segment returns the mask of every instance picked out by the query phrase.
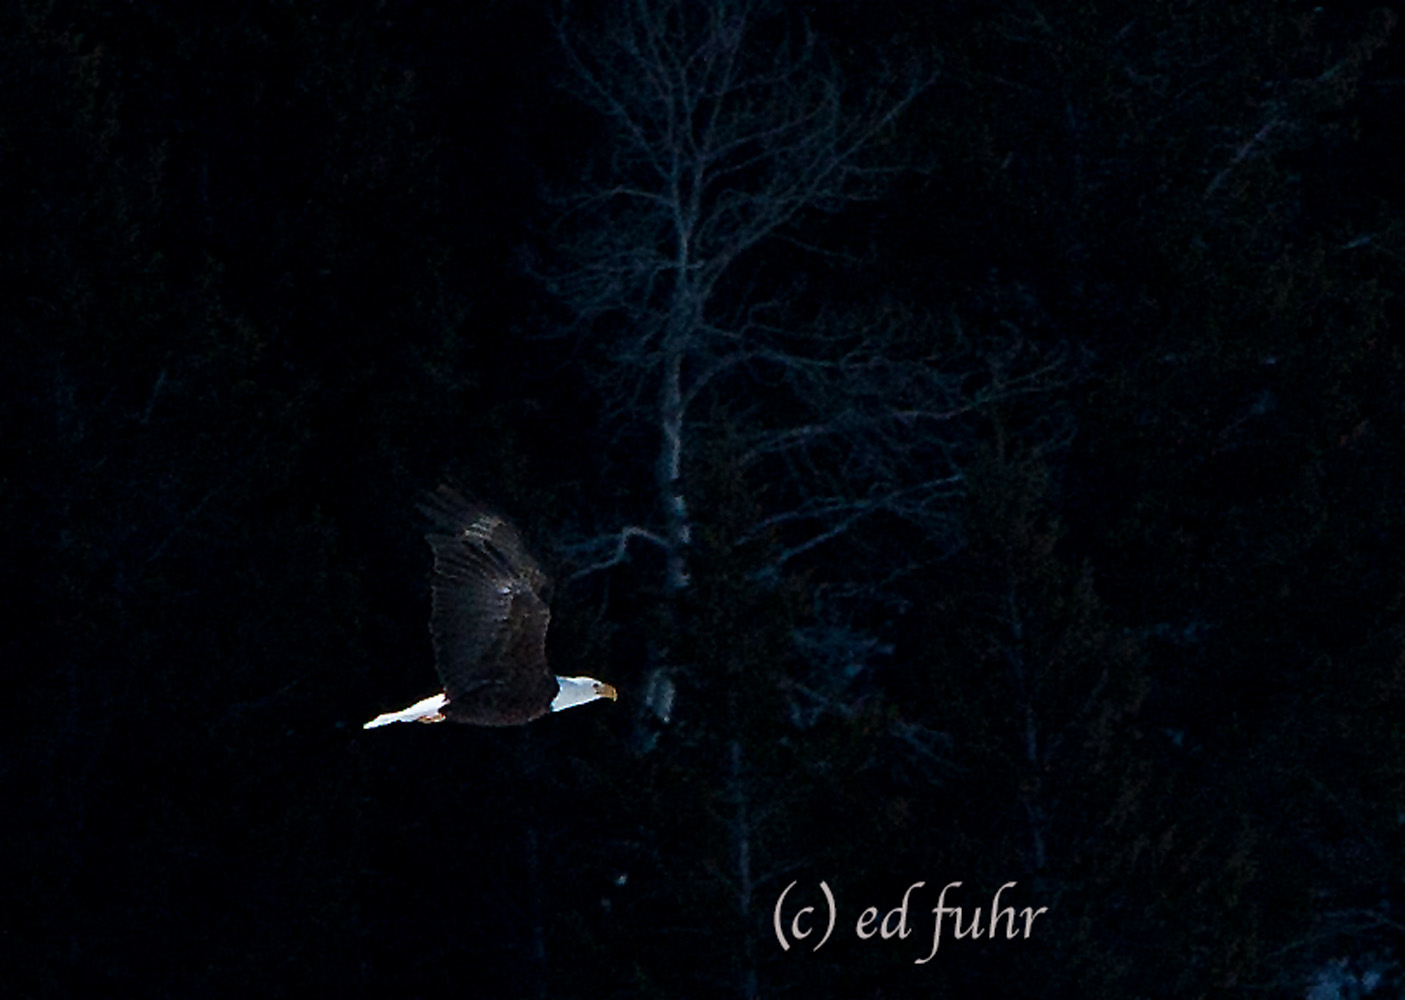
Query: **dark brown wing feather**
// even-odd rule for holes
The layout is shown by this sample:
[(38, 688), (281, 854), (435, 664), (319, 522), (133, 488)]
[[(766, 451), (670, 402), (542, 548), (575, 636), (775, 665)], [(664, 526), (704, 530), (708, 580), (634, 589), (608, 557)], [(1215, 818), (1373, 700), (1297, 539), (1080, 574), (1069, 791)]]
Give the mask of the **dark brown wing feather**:
[(509, 725), (527, 722), (547, 712), (559, 686), (547, 664), (545, 644), (550, 612), (543, 595), (550, 582), (528, 551), (518, 531), (500, 515), (466, 500), (450, 487), (442, 487), (421, 507), (435, 530), (425, 536), (434, 554), (431, 627), (437, 668), (450, 702), (442, 711), (451, 720), (484, 725)]

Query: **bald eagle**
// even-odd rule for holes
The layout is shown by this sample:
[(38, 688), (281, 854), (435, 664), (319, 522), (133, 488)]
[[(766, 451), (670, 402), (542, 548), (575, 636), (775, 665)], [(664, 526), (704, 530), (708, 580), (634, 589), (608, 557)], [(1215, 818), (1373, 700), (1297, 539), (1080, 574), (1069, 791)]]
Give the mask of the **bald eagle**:
[(396, 722), (438, 722), (447, 719), (466, 724), (500, 726), (524, 724), (546, 714), (602, 698), (617, 699), (613, 686), (588, 677), (555, 677), (548, 667), (545, 645), (549, 621), (549, 579), (529, 553), (517, 529), (500, 515), (466, 500), (453, 489), (442, 485), (420, 508), (429, 518), (434, 530), (425, 536), (434, 556), (431, 627), (437, 669), (444, 690), (401, 710), (379, 715), (362, 727), (368, 729)]

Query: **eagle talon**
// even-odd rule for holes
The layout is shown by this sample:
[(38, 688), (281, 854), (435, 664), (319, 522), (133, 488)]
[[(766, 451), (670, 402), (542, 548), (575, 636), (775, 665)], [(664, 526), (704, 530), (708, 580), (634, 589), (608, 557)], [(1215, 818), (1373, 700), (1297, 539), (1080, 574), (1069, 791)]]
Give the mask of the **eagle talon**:
[(445, 720), (445, 715), (439, 712), (436, 712), (432, 714), (419, 717), (416, 721), (423, 723), (437, 723)]

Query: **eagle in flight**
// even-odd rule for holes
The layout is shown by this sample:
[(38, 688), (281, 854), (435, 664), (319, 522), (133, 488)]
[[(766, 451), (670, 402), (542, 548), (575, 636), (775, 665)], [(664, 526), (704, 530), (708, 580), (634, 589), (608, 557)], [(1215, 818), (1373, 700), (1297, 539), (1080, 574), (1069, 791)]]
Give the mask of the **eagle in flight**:
[(368, 729), (396, 722), (438, 722), (447, 719), (466, 724), (500, 726), (524, 724), (543, 715), (602, 698), (617, 699), (613, 686), (588, 677), (556, 677), (549, 668), (546, 657), (549, 579), (529, 552), (516, 528), (497, 513), (466, 500), (450, 487), (442, 486), (419, 508), (429, 517), (433, 530), (425, 536), (433, 552), (431, 633), (442, 691), (399, 711), (380, 714), (362, 727)]

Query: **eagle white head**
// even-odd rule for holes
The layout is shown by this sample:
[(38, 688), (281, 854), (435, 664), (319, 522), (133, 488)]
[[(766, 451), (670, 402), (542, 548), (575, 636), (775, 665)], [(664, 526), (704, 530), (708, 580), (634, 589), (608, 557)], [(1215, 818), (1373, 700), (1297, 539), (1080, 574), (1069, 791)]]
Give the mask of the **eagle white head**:
[(555, 712), (603, 698), (607, 698), (613, 701), (617, 699), (616, 689), (611, 685), (589, 677), (558, 677), (559, 691), (551, 703), (550, 711)]

